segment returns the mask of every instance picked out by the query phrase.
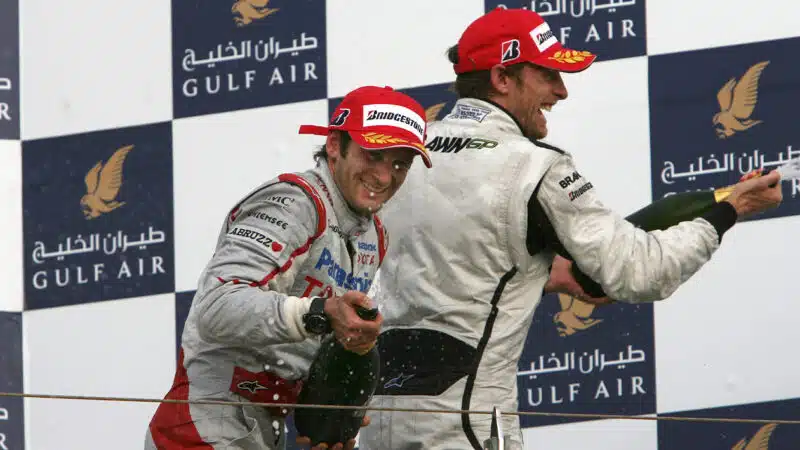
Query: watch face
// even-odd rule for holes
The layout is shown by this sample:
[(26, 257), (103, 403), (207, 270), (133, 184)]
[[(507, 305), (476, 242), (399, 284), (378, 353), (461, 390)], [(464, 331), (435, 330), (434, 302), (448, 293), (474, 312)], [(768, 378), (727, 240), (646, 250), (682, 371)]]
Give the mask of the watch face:
[(325, 330), (326, 326), (326, 322), (325, 318), (316, 315), (312, 315), (308, 317), (307, 324), (310, 331), (316, 333), (321, 333)]

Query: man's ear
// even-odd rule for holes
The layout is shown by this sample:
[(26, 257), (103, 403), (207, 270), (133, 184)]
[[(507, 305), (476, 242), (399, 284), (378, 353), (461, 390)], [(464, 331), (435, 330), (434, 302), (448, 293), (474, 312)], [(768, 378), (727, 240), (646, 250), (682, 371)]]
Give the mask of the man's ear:
[(490, 82), (494, 91), (502, 95), (507, 95), (510, 91), (511, 85), (513, 81), (507, 72), (505, 67), (499, 64), (497, 64), (491, 68), (489, 73), (490, 77)]
[(339, 133), (335, 131), (328, 132), (328, 135), (326, 141), (326, 151), (329, 158), (335, 160), (340, 156), (341, 152), (341, 139)]

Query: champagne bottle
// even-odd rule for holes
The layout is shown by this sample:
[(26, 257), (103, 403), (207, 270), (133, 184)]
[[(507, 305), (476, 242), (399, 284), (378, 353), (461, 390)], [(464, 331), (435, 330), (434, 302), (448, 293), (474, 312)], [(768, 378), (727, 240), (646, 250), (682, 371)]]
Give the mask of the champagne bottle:
[[(663, 230), (684, 221), (689, 221), (701, 216), (718, 203), (725, 200), (732, 192), (736, 185), (731, 185), (713, 190), (677, 193), (657, 200), (626, 217), (626, 219), (637, 227), (646, 231)], [(592, 297), (602, 297), (606, 296), (601, 286), (581, 271), (576, 264), (572, 264), (572, 274), (584, 291)], [(557, 252), (567, 259), (572, 259), (563, 248)]]
[[(626, 217), (627, 220), (645, 231), (662, 230), (684, 221), (691, 220), (701, 216), (716, 204), (728, 198), (733, 191), (736, 185), (730, 185), (713, 190), (678, 193), (660, 199)], [(779, 172), (781, 180), (800, 179), (800, 157), (785, 160), (781, 157), (782, 164), (778, 167), (762, 168), (750, 173), (750, 177), (762, 177), (773, 171)], [(573, 276), (587, 294), (593, 297), (602, 297), (607, 296), (601, 286), (582, 272), (574, 263), (572, 269)], [(555, 251), (567, 259), (573, 259), (562, 245), (557, 245)]]
[[(373, 347), (366, 353), (361, 355), (345, 349), (331, 333), (322, 340), (320, 348), (309, 369), (309, 375), (298, 397), (298, 405), (331, 405), (364, 406), (372, 396), (377, 386), (380, 367), (380, 359), (377, 347)], [(312, 447), (320, 443), (327, 443), (330, 447), (339, 442), (345, 444), (357, 435), (365, 415), (365, 409), (300, 408), (294, 410), (294, 420), (298, 436), (310, 437)], [(364, 320), (373, 320), (377, 317), (378, 308), (370, 309), (356, 307), (357, 314)]]

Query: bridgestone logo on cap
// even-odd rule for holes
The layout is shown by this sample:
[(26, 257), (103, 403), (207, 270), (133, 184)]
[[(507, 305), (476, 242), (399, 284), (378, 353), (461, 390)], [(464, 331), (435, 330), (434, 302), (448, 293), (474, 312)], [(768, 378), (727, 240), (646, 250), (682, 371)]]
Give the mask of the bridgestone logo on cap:
[(425, 120), (415, 112), (402, 106), (387, 104), (372, 104), (363, 106), (363, 127), (380, 126), (389, 126), (402, 128), (416, 135), (422, 142), (424, 131), (424, 126)]
[(558, 42), (556, 37), (549, 27), (547, 23), (543, 23), (530, 32), (530, 36), (531, 36), (535, 44), (540, 52), (543, 52), (553, 45)]

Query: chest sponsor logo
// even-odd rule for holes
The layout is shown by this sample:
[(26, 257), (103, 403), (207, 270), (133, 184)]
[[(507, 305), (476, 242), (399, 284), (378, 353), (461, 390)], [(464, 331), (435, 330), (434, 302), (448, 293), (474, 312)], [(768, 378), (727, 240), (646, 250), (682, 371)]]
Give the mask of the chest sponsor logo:
[(263, 212), (257, 211), (252, 211), (247, 213), (247, 217), (252, 217), (258, 219), (285, 230), (288, 228), (288, 223), (281, 219), (276, 218), (270, 215)]
[(375, 254), (371, 253), (356, 253), (356, 263), (360, 265), (374, 265), (376, 260)]
[(315, 295), (326, 296), (334, 295), (333, 286), (346, 290), (356, 290), (362, 292), (367, 292), (372, 284), (372, 276), (371, 271), (364, 271), (360, 274), (354, 272), (349, 270), (337, 260), (333, 256), (332, 252), (328, 248), (324, 248), (316, 262), (313, 268), (318, 271), (320, 276), (306, 276), (306, 282), (308, 283), (303, 296)]
[(341, 239), (345, 240), (349, 240), (349, 236), (341, 230), (341, 229), (338, 225), (331, 222), (329, 222), (328, 225), (328, 229), (329, 229), (338, 235)]
[(374, 265), (376, 262), (377, 244), (369, 242), (360, 241), (357, 245), (359, 251), (356, 255), (356, 263), (360, 265)]
[(237, 226), (228, 232), (228, 235), (232, 236), (241, 237), (255, 242), (261, 245), (272, 253), (280, 253), (284, 248), (284, 244), (272, 238), (265, 235), (259, 231), (241, 226)]
[(366, 251), (371, 252), (376, 252), (377, 250), (377, 245), (373, 243), (363, 242), (358, 242), (358, 250)]
[(450, 137), (436, 136), (426, 144), (426, 147), (429, 151), (445, 153), (457, 153), (466, 148), (469, 149), (475, 149), (494, 148), (498, 145), (497, 141), (480, 138)]
[(295, 199), (290, 197), (274, 195), (268, 198), (267, 201), (274, 204), (281, 206), (288, 206), (292, 205), (295, 201)]

